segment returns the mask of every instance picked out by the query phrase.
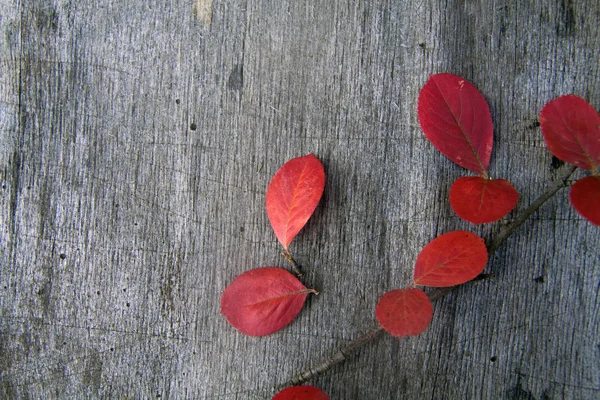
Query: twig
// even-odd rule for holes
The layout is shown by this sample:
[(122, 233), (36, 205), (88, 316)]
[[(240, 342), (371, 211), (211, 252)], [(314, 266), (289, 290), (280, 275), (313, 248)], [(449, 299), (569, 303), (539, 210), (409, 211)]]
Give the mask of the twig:
[(488, 251), (490, 254), (496, 251), (508, 237), (534, 213), (543, 204), (555, 194), (560, 189), (569, 185), (566, 182), (576, 169), (576, 166), (569, 165), (563, 177), (554, 181), (547, 191), (541, 195), (525, 210), (519, 215), (508, 225), (501, 229), (488, 246)]
[[(355, 353), (364, 345), (375, 340), (384, 332), (382, 326), (377, 326), (362, 336), (351, 342), (343, 348), (339, 350), (331, 357), (319, 364), (294, 376), (287, 382), (277, 389), (282, 389), (289, 386), (301, 385), (323, 374), (336, 365), (341, 363), (349, 358)], [(428, 294), (429, 300), (433, 302), (445, 296), (459, 286), (439, 288)], [(491, 278), (494, 274), (480, 274), (470, 282)]]
[(287, 261), (291, 263), (293, 269), (295, 274), (299, 277), (303, 276), (303, 273), (300, 267), (300, 266), (293, 257), (290, 251), (288, 250), (284, 250), (286, 251), (281, 252), (281, 254)]
[[(359, 350), (362, 346), (375, 340), (383, 332), (383, 328), (378, 326), (336, 352), (332, 357), (309, 369), (294, 376), (287, 382), (279, 387), (281, 389), (290, 386), (294, 386), (303, 384), (325, 373), (334, 366), (343, 362)], [(563, 177), (553, 182), (549, 189), (541, 195), (525, 210), (519, 215), (508, 225), (502, 229), (498, 233), (488, 246), (489, 255), (497, 250), (508, 237), (534, 213), (543, 204), (559, 190), (564, 187), (568, 186), (566, 182), (568, 178), (572, 175), (577, 167), (571, 166), (566, 171)], [(442, 298), (459, 286), (444, 288), (437, 288), (428, 294), (429, 300), (433, 302)], [(493, 274), (481, 274), (470, 282), (487, 279), (493, 276)], [(297, 266), (290, 253), (282, 253), (292, 264)]]
[(359, 348), (379, 337), (383, 330), (381, 326), (376, 327), (336, 352), (333, 356), (319, 364), (305, 371), (294, 376), (287, 382), (279, 387), (278, 390), (282, 389), (286, 387), (300, 385), (324, 373), (336, 365), (344, 361), (357, 352)]

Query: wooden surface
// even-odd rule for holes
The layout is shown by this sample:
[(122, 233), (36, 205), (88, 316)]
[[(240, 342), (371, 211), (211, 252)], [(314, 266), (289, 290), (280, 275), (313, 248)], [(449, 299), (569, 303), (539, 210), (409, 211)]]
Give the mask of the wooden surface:
[[(422, 135), (416, 116), (417, 94), (431, 73), (448, 72), (462, 75), (480, 89), (490, 104), (496, 130), (490, 175), (510, 179), (522, 195), (517, 209), (524, 209), (562, 170), (546, 150), (536, 120), (544, 103), (562, 94), (576, 93), (600, 108), (600, 5), (597, 1), (349, 0), (295, 1), (212, 1), (211, 15), (197, 13), (209, 1), (134, 1), (0, 0), (0, 180), (0, 398), (138, 398), (269, 399), (274, 387), (375, 326), (374, 306), (383, 292), (408, 285), (417, 253), (434, 236), (456, 229), (468, 229), (489, 239), (500, 225), (476, 227), (458, 220), (447, 202), (449, 184), (467, 173), (440, 155)], [(588, 399), (600, 397), (600, 231), (573, 212), (563, 189), (496, 252), (486, 268), (495, 278), (463, 287), (435, 304), (434, 322), (422, 336), (401, 340), (386, 336), (314, 382), (334, 399), (456, 399), (479, 398), (532, 399)], [(230, 327), (219, 313), (220, 292), (240, 273), (259, 266), (286, 266), (264, 210), (265, 191), (271, 176), (286, 160), (312, 152), (324, 162), (328, 179), (322, 204), (290, 248), (306, 269), (305, 284), (319, 290), (292, 325), (266, 338), (245, 337)]]

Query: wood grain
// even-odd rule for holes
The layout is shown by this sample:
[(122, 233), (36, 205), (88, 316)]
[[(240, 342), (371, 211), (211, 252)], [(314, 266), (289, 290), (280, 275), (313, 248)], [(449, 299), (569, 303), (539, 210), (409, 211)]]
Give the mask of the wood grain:
[[(274, 387), (374, 327), (374, 307), (383, 292), (409, 284), (416, 255), (436, 235), (462, 228), (490, 238), (501, 226), (474, 227), (455, 218), (447, 200), (450, 183), (467, 173), (440, 155), (424, 138), (415, 115), (418, 91), (431, 73), (448, 72), (464, 76), (483, 93), (490, 105), (496, 131), (489, 175), (509, 179), (522, 195), (517, 210), (525, 209), (560, 173), (544, 145), (536, 120), (542, 105), (561, 94), (575, 93), (600, 109), (599, 3), (567, 1), (491, 2), (459, 1), (226, 1), (213, 2), (211, 24), (203, 24), (192, 11), (194, 1), (0, 1), (0, 179), (0, 398), (147, 398), (269, 399)], [(419, 337), (403, 340), (385, 337), (312, 383), (336, 399), (508, 398), (596, 398), (600, 388), (599, 230), (576, 215), (562, 190), (500, 248), (485, 269), (495, 277), (460, 289), (436, 303), (432, 325)], [(265, 191), (271, 176), (286, 160), (312, 152), (324, 162), (327, 176), (324, 199), (290, 249), (305, 272), (304, 283), (322, 293), (310, 299), (296, 321), (279, 333), (263, 338), (242, 337), (219, 314), (220, 293), (237, 275), (252, 268), (271, 265), (287, 267), (264, 210)]]
[(193, 6), (193, 11), (197, 18), (200, 23), (205, 25), (209, 25), (212, 20), (212, 6), (213, 0), (196, 0)]

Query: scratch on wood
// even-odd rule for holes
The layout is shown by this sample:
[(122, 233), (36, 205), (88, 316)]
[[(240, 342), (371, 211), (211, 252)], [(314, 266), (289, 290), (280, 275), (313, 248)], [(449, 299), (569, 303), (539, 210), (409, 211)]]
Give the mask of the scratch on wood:
[(195, 0), (193, 7), (193, 12), (201, 24), (206, 25), (210, 25), (212, 20), (212, 0)]

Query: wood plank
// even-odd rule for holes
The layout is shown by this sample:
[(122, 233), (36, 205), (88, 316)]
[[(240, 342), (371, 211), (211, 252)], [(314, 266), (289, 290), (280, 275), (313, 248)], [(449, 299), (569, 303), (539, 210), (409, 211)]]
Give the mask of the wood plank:
[[(126, 398), (270, 399), (276, 386), (375, 326), (374, 306), (383, 292), (409, 284), (416, 255), (434, 236), (456, 229), (468, 229), (489, 239), (502, 224), (475, 227), (457, 219), (447, 203), (449, 184), (467, 173), (444, 158), (424, 139), (415, 113), (418, 91), (432, 73), (451, 72), (469, 79), (489, 101), (496, 133), (489, 173), (510, 180), (521, 194), (521, 211), (560, 174), (535, 124), (542, 105), (561, 94), (576, 93), (600, 108), (599, 27), (600, 6), (597, 2), (349, 1), (257, 2), (213, 1), (210, 23), (199, 21), (191, 1), (6, 1), (1, 3), (0, 77), (0, 313), (0, 398)], [(458, 398), (595, 398), (600, 388), (599, 319), (598, 294), (600, 233), (571, 208), (562, 190), (494, 254), (486, 270), (495, 277), (459, 289), (436, 304), (433, 323), (422, 336), (405, 340), (384, 337), (313, 383), (335, 399)], [(286, 160), (313, 151), (325, 164), (327, 180), (323, 202), (290, 248), (307, 272), (303, 282), (319, 291), (290, 326), (266, 338), (250, 338), (237, 333), (219, 314), (220, 292), (240, 273), (259, 266), (286, 266), (263, 208), (268, 180)]]

